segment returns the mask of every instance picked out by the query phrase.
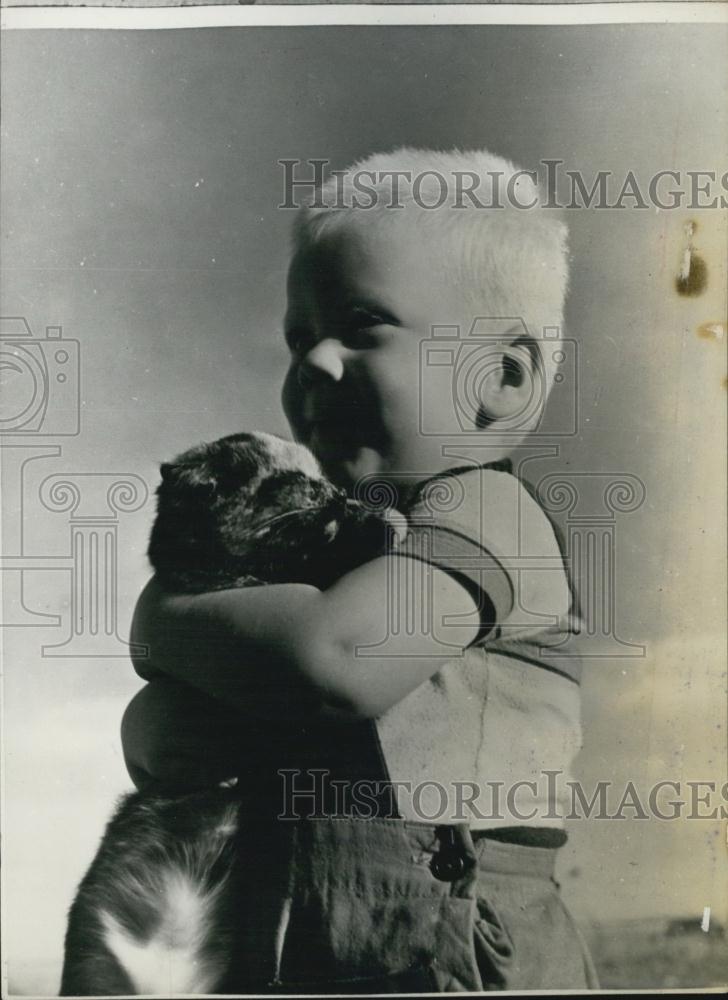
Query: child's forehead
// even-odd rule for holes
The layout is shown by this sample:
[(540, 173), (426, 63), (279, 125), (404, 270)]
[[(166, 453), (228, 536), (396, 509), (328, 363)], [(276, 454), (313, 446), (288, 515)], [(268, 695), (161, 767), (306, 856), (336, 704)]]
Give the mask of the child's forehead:
[(376, 227), (354, 222), (338, 222), (317, 233), (303, 243), (294, 254), (291, 266), (292, 271), (296, 268), (319, 270), (323, 267), (337, 273), (343, 273), (376, 270), (376, 264), (387, 253), (386, 242)]
[(349, 222), (333, 226), (298, 248), (291, 261), (288, 284), (289, 297), (306, 289), (314, 290), (325, 296), (349, 292), (363, 294), (401, 294), (404, 290), (418, 284), (426, 274), (429, 281), (433, 279), (439, 270), (431, 250), (417, 233), (407, 225), (380, 226), (364, 223)]

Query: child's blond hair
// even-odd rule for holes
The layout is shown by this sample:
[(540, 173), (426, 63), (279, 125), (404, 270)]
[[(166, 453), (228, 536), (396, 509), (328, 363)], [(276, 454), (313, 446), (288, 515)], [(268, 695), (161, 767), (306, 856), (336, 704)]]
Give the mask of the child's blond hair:
[[(387, 153), (377, 153), (356, 162), (345, 171), (335, 171), (297, 215), (293, 233), (295, 250), (304, 247), (329, 231), (353, 223), (377, 227), (409, 225), (418, 230), (417, 237), (441, 248), (442, 272), (462, 291), (464, 307), (475, 317), (523, 319), (531, 339), (541, 346), (540, 355), (548, 393), (558, 366), (554, 349), (563, 334), (563, 313), (569, 275), (566, 225), (554, 209), (547, 208), (534, 176), (486, 150), (462, 151), (441, 151), (403, 147)], [(545, 336), (549, 339), (547, 351), (541, 343)], [(433, 318), (433, 322), (447, 322), (447, 317)]]

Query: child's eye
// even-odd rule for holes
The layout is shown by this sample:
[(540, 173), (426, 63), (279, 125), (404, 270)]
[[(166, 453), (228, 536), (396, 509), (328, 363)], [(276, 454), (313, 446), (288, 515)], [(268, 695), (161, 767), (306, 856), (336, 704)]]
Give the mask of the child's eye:
[(397, 321), (390, 315), (383, 310), (373, 309), (366, 307), (355, 306), (351, 311), (352, 326), (356, 326), (359, 329), (368, 329), (372, 327), (383, 325), (398, 325)]
[(381, 340), (376, 328), (387, 326), (398, 326), (399, 324), (394, 317), (383, 311), (362, 307), (355, 307), (351, 310), (347, 325), (347, 338), (353, 346), (364, 348), (377, 345)]

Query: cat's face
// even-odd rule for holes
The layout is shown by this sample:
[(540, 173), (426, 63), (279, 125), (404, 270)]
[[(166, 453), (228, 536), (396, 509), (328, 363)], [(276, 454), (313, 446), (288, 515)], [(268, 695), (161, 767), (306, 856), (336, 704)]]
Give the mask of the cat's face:
[(200, 519), (207, 520), (227, 549), (235, 554), (242, 554), (241, 548), (265, 536), (272, 527), (284, 518), (308, 512), (326, 516), (326, 511), (343, 509), (346, 498), (323, 475), (313, 454), (304, 446), (264, 433), (255, 432), (234, 435), (192, 449), (161, 467), (162, 483), (158, 492), (161, 504), (168, 500), (175, 508), (186, 507)]
[[(315, 567), (328, 561), (346, 562), (352, 547), (350, 535), (353, 524), (374, 519), (324, 477), (313, 454), (305, 447), (265, 433), (236, 434), (189, 450), (161, 467), (162, 481), (157, 491), (158, 512), (149, 547), (149, 557), (155, 569), (172, 585), (175, 577), (183, 586), (204, 585), (213, 576), (235, 579), (247, 573), (264, 581), (307, 581), (317, 579)], [(373, 550), (372, 525), (365, 538), (357, 529), (356, 541)]]

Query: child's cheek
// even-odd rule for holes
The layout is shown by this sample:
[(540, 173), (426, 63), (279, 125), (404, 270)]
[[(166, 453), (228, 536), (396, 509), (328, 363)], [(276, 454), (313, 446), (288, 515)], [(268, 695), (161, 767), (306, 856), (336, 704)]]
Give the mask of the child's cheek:
[(298, 377), (298, 366), (292, 364), (289, 368), (284, 380), (281, 393), (281, 403), (292, 433), (296, 440), (302, 440), (304, 429), (302, 413), (302, 406), (303, 402)]

